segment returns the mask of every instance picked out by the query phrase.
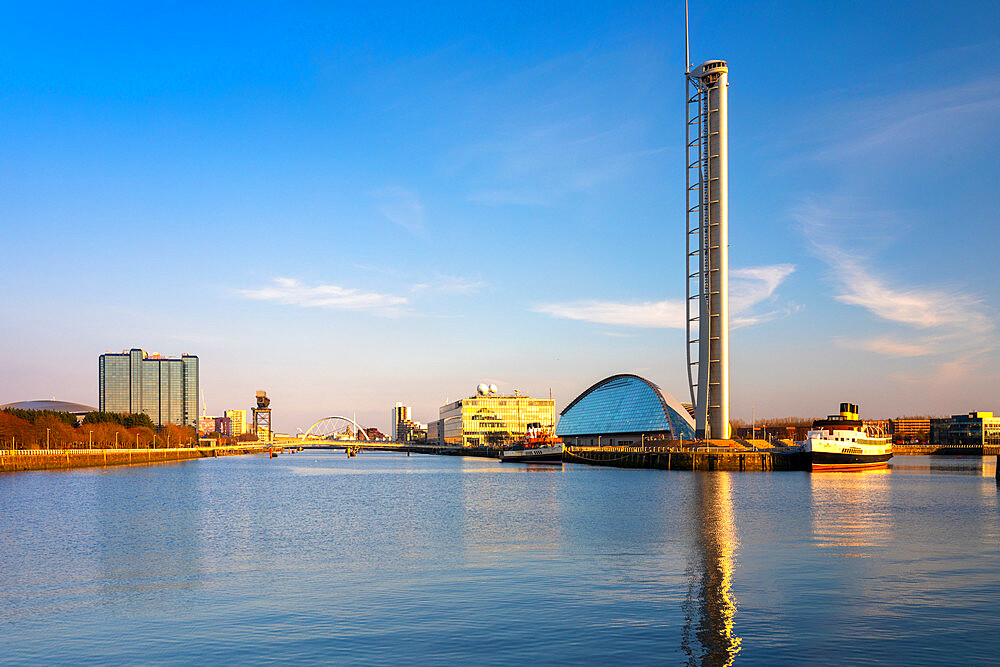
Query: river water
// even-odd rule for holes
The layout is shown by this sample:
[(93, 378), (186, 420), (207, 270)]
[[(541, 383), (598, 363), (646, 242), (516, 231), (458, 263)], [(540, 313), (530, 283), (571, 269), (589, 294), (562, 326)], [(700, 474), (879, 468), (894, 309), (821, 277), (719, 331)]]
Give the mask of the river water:
[(475, 458), (306, 452), (277, 458), (235, 457), (146, 466), (0, 475), (0, 663), (360, 663), (364, 664), (657, 663), (719, 664), (832, 663), (962, 664), (995, 663), (1000, 652), (1000, 520), (994, 458), (895, 457), (890, 471), (859, 473), (744, 473), (631, 470), (582, 466), (528, 467)]

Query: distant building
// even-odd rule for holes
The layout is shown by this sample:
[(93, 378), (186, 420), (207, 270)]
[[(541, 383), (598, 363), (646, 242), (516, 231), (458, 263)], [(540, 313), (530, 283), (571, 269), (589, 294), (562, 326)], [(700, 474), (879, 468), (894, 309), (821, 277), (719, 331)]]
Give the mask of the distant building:
[(391, 418), (391, 440), (395, 442), (406, 442), (426, 439), (427, 429), (425, 425), (410, 419), (410, 407), (397, 402), (392, 409)]
[(554, 400), (550, 399), (536, 399), (517, 393), (513, 395), (500, 395), (493, 386), (490, 391), (478, 391), (477, 395), (444, 405), (439, 410), (439, 420), (427, 428), (428, 440), (432, 432), (436, 434), (436, 444), (465, 447), (498, 446), (523, 439), (526, 435), (527, 424), (538, 423), (547, 428), (552, 428), (555, 420)]
[(179, 359), (147, 354), (143, 349), (134, 348), (121, 354), (107, 353), (99, 356), (99, 410), (106, 412), (147, 414), (155, 425), (173, 424), (198, 428), (198, 401), (199, 361), (197, 356), (184, 354)]
[(993, 412), (971, 412), (966, 415), (953, 415), (949, 421), (946, 431), (940, 434), (942, 441), (935, 443), (940, 445), (984, 447), (995, 447), (1000, 446), (1000, 417), (995, 417)]
[(227, 437), (230, 437), (234, 435), (231, 428), (231, 419), (228, 417), (213, 417), (214, 427), (213, 431)]
[(398, 441), (397, 429), (397, 425), (409, 419), (410, 411), (410, 407), (404, 405), (400, 402), (396, 402), (391, 411), (390, 424), (390, 433), (392, 441)]
[(215, 417), (205, 416), (198, 416), (198, 430), (199, 434), (209, 434), (214, 432), (215, 421)]
[(925, 443), (930, 441), (931, 423), (931, 418), (911, 418), (907, 419), (897, 419), (891, 420), (891, 429), (892, 439), (894, 443), (902, 444), (917, 443)]
[(375, 427), (369, 427), (363, 429), (369, 440), (374, 441), (381, 441), (386, 439), (386, 436)]
[(630, 374), (618, 374), (597, 382), (570, 403), (562, 412), (556, 433), (566, 444), (580, 446), (635, 445), (662, 440), (695, 439), (695, 424), (688, 410), (675, 398), (644, 378)]
[(928, 443), (936, 445), (940, 445), (946, 440), (949, 427), (951, 423), (951, 418), (931, 418), (929, 426), (929, 438)]
[(247, 412), (246, 410), (226, 410), (224, 413), (225, 417), (229, 418), (231, 423), (231, 435), (235, 437), (249, 432), (246, 416)]

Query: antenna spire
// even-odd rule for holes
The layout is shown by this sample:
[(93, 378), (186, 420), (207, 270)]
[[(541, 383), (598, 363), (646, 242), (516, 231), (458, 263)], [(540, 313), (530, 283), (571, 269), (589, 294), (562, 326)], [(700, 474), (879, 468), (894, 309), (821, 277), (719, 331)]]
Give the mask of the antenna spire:
[(689, 36), (688, 0), (685, 0), (685, 74), (690, 74), (690, 59)]

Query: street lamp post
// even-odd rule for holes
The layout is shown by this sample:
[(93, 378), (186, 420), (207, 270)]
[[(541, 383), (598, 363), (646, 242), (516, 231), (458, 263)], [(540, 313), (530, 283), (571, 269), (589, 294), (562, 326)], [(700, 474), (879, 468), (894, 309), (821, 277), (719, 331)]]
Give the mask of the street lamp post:
[(93, 430), (89, 431), (89, 448), (93, 448), (93, 439), (92, 434), (93, 436)]
[(46, 428), (46, 449), (50, 448), (49, 444), (49, 440), (50, 428)]
[(115, 433), (115, 448), (117, 449), (118, 447), (118, 443), (119, 435), (117, 431)]

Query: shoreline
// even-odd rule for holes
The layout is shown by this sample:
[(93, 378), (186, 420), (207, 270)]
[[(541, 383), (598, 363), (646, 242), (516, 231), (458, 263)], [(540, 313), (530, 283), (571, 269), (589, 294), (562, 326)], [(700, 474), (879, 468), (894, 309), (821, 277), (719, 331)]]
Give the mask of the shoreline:
[(211, 447), (201, 447), (126, 449), (60, 449), (0, 450), (0, 473), (5, 473), (128, 465), (140, 465), (237, 455), (260, 454), (268, 452), (272, 444), (256, 444), (250, 445)]

